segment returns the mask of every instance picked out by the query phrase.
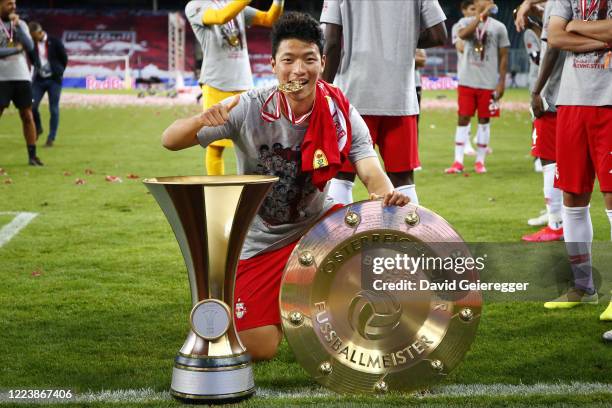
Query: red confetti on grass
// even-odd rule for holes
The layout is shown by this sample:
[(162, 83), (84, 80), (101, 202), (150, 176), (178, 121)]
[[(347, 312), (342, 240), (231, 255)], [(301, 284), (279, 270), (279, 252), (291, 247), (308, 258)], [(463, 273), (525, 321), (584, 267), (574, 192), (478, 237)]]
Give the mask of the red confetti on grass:
[(85, 169), (85, 171), (84, 171), (86, 175), (90, 175), (94, 174), (94, 171), (90, 169)]
[(86, 181), (84, 179), (78, 178), (75, 180), (75, 184), (78, 185), (82, 185), (86, 183)]
[(66, 171), (62, 174), (65, 176), (71, 176), (72, 173), (68, 171)]
[(4, 184), (13, 184), (13, 180), (10, 178), (8, 178), (4, 180)]
[(140, 177), (138, 175), (131, 173), (127, 175), (127, 178), (130, 179), (139, 179)]
[(36, 277), (38, 277), (42, 275), (42, 270), (43, 269), (39, 268), (31, 272), (31, 276)]
[(463, 177), (469, 177), (470, 175), (470, 174), (466, 172), (467, 173), (463, 173)]
[(121, 183), (122, 181), (122, 179), (121, 178), (117, 176), (107, 175), (105, 178), (106, 181), (114, 183)]

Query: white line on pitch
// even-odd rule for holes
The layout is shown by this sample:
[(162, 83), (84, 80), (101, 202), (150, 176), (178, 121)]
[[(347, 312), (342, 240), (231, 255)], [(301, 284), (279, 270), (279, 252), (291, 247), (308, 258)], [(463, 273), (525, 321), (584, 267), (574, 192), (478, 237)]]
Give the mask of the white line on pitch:
[(0, 215), (15, 215), (14, 219), (9, 223), (4, 226), (0, 229), (0, 248), (10, 241), (10, 240), (26, 226), (38, 215), (37, 213), (23, 212), (0, 212)]
[[(587, 395), (597, 393), (612, 393), (612, 384), (606, 383), (590, 383), (574, 382), (572, 383), (542, 383), (530, 385), (492, 384), (465, 384), (447, 385), (436, 387), (430, 391), (411, 395), (420, 399), (434, 399), (440, 397), (464, 397), (487, 396), (496, 397), (519, 396), (556, 395)], [(172, 399), (169, 392), (162, 392), (149, 389), (128, 389), (126, 390), (112, 390), (83, 393), (74, 393), (74, 398), (63, 400), (56, 399), (50, 400), (9, 400), (7, 391), (0, 393), (0, 402), (51, 402), (55, 403), (70, 402), (108, 402), (131, 403), (158, 401), (167, 401)], [(325, 397), (342, 397), (320, 387), (299, 387), (301, 388), (285, 389), (258, 388), (255, 398), (264, 399), (278, 398), (283, 399), (291, 399)]]

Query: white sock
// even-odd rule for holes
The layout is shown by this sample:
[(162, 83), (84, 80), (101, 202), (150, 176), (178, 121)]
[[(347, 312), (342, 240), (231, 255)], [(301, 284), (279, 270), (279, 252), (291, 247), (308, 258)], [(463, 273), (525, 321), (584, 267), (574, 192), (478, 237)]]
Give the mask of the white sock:
[(544, 166), (542, 168), (544, 183), (544, 195), (549, 219), (548, 226), (552, 229), (556, 230), (562, 227), (562, 191), (554, 187), (554, 181), (556, 170), (556, 163), (552, 163)]
[(474, 149), (470, 140), (471, 132), (471, 123), (467, 125), (468, 130), (465, 145), (465, 151), (474, 151)]
[(455, 143), (455, 162), (463, 163), (464, 157), (464, 152), (466, 144), (470, 142), (469, 141), (470, 125), (466, 126), (457, 126), (456, 130)]
[(574, 286), (579, 289), (591, 294), (595, 292), (592, 276), (591, 265), (591, 249), (593, 237), (593, 232), (591, 219), (589, 210), (590, 206), (584, 207), (569, 207), (563, 206), (563, 219), (565, 246), (569, 256), (573, 275), (574, 275)]
[(406, 185), (400, 186), (395, 188), (395, 190), (400, 192), (409, 197), (410, 198), (410, 202), (416, 205), (419, 205), (419, 201), (418, 198), (416, 191), (416, 187), (413, 183), (412, 185)]
[(490, 124), (479, 124), (477, 134), (477, 156), (476, 161), (484, 164), (488, 146), (490, 139)]
[[(612, 239), (612, 210), (606, 210), (606, 213), (608, 217), (609, 221), (611, 225), (611, 241)], [(611, 301), (612, 303), (612, 298)]]
[(340, 204), (346, 205), (352, 203), (353, 201), (352, 191), (354, 184), (353, 182), (347, 180), (343, 180), (332, 178), (329, 184), (328, 195), (332, 198), (335, 203)]

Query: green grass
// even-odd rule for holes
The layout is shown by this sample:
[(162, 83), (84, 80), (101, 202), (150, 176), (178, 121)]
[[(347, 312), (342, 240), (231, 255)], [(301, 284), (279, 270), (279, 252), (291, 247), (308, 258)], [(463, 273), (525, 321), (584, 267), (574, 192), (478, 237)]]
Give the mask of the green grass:
[[(59, 388), (79, 393), (102, 390), (146, 388), (162, 391), (169, 388), (173, 358), (187, 332), (190, 301), (184, 264), (170, 228), (157, 204), (140, 181), (126, 178), (131, 172), (142, 177), (203, 174), (203, 149), (196, 148), (180, 152), (164, 151), (159, 142), (161, 132), (175, 118), (199, 111), (196, 106), (185, 108), (64, 108), (55, 148), (38, 151), (46, 167), (29, 168), (18, 116), (11, 108), (0, 118), (0, 165), (15, 182), (7, 186), (0, 175), (0, 211), (31, 211), (40, 215), (0, 250), (0, 354), (2, 358), (0, 389)], [(468, 242), (515, 242), (529, 230), (525, 220), (543, 208), (541, 175), (534, 173), (529, 155), (530, 125), (528, 114), (509, 112), (493, 124), (492, 139), (493, 154), (487, 159), (488, 175), (446, 176), (441, 171), (451, 163), (456, 114), (450, 111), (433, 111), (422, 114), (420, 150), (424, 169), (416, 175), (420, 202), (448, 219)], [(584, 307), (565, 312), (544, 310), (540, 303), (510, 302), (485, 304), (478, 335), (463, 363), (445, 379), (445, 384), (517, 384), (587, 382), (612, 383), (612, 351), (599, 340), (602, 332), (612, 327), (596, 320), (605, 305)], [(423, 400), (410, 396), (305, 398), (289, 400), (284, 398), (254, 399), (244, 406), (306, 404), (334, 404), (338, 406), (416, 405), (433, 406), (463, 405), (469, 407), (538, 405), (555, 406), (578, 405), (607, 406), (612, 392), (585, 396), (439, 397)], [(298, 365), (285, 342), (275, 360), (255, 365), (256, 385), (277, 390), (314, 386), (314, 382)], [(610, 228), (599, 195), (595, 193), (591, 211), (597, 241), (609, 241)], [(121, 176), (124, 183), (106, 183), (105, 175)], [(227, 168), (234, 169), (233, 154), (226, 152)], [(526, 100), (527, 94), (512, 90), (508, 95)], [(365, 199), (365, 190), (359, 185), (354, 198)], [(0, 226), (8, 223), (12, 217), (0, 215)], [(74, 185), (76, 177), (86, 179), (85, 185)], [(175, 406), (174, 402), (156, 402), (160, 406)], [(133, 403), (128, 406), (151, 406), (146, 403)], [(93, 169), (94, 175), (85, 175), (85, 169)]]

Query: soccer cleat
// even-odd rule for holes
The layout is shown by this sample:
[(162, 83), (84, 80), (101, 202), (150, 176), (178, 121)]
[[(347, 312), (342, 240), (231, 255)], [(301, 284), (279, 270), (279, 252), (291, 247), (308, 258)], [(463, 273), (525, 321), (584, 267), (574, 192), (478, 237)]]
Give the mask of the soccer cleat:
[(462, 173), (464, 169), (464, 165), (458, 162), (454, 162), (450, 168), (445, 169), (444, 173), (445, 172), (447, 174), (455, 174)]
[(605, 332), (602, 337), (604, 341), (604, 342), (611, 343), (612, 343), (612, 330), (608, 330), (610, 331)]
[(39, 158), (35, 156), (35, 157), (29, 159), (28, 164), (31, 166), (44, 166), (40, 159)]
[(549, 220), (549, 216), (546, 210), (547, 209), (540, 211), (540, 216), (532, 218), (527, 221), (528, 225), (533, 226), (543, 226), (548, 224)]
[(522, 238), (523, 241), (532, 242), (547, 242), (563, 240), (564, 236), (563, 232), (563, 228), (556, 230), (553, 229), (547, 226), (534, 233), (525, 235)]
[(600, 315), (599, 319), (602, 321), (612, 321), (612, 299), (610, 303), (604, 312)]
[(486, 168), (483, 163), (479, 162), (476, 162), (474, 165), (474, 169), (477, 174), (483, 174), (487, 172)]
[(568, 292), (553, 300), (548, 302), (544, 302), (544, 308), (549, 309), (568, 309), (585, 304), (590, 304), (594, 305), (598, 304), (598, 297), (597, 292), (589, 295), (575, 288), (571, 288)]

